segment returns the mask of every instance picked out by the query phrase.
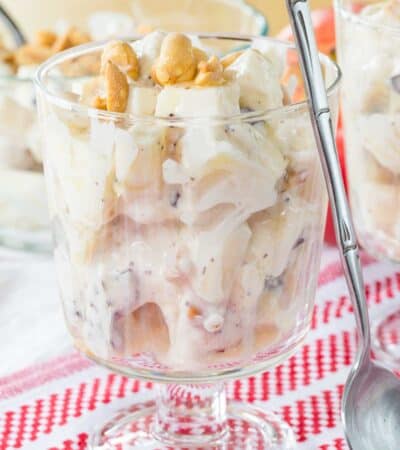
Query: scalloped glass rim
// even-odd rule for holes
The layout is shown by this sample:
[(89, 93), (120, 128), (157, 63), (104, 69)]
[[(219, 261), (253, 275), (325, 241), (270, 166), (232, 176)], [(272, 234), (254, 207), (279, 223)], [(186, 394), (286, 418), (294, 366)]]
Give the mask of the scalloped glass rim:
[[(101, 49), (107, 41), (88, 44), (65, 51), (54, 56), (41, 65), (35, 75), (34, 82), (38, 91), (45, 96), (49, 102), (63, 109), (68, 111), (82, 114), (86, 116), (115, 121), (119, 121), (124, 120), (128, 122), (155, 123), (166, 126), (171, 125), (178, 126), (184, 122), (197, 123), (211, 122), (217, 124), (240, 122), (244, 121), (249, 122), (260, 120), (264, 120), (273, 116), (292, 113), (308, 107), (307, 100), (289, 105), (277, 108), (258, 111), (241, 113), (229, 116), (201, 117), (175, 117), (139, 116), (127, 113), (121, 113), (102, 111), (68, 100), (59, 97), (47, 89), (43, 80), (51, 69), (68, 59), (83, 56)], [(217, 39), (244, 42), (253, 42), (263, 40), (288, 49), (295, 49), (294, 44), (267, 37), (261, 37), (231, 33), (224, 34), (214, 33), (187, 33), (203, 39)], [(327, 90), (328, 98), (335, 93), (339, 85), (341, 78), (341, 71), (338, 65), (326, 55), (320, 54), (321, 62), (332, 67), (336, 75), (332, 83), (328, 86)], [(140, 39), (141, 35), (130, 39), (131, 42)]]
[[(345, 4), (345, 0), (334, 0), (334, 5), (337, 12), (343, 12), (346, 16), (351, 18), (354, 22), (373, 28), (400, 35), (400, 25), (399, 27), (381, 24), (378, 24), (372, 21), (367, 17), (362, 16), (358, 13), (351, 11)], [(375, 5), (373, 3), (368, 6)]]

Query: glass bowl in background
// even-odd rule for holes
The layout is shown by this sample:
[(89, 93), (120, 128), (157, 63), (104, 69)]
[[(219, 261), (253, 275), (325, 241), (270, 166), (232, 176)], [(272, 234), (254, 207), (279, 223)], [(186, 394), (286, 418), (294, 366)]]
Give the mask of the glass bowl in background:
[[(400, 94), (393, 89), (390, 78), (400, 73), (400, 4), (397, 0), (381, 1), (366, 1), (336, 0), (338, 48), (338, 60), (343, 72), (342, 101), (346, 149), (347, 174), (352, 211), (359, 240), (366, 251), (379, 258), (400, 262)], [(400, 368), (400, 308), (391, 308), (381, 312), (381, 317), (374, 318), (374, 348), (381, 359), (395, 367)]]
[(44, 179), (42, 172), (40, 142), (34, 88), (31, 79), (19, 78), (13, 75), (0, 75), (0, 222), (0, 245), (30, 251), (50, 251), (52, 246)]
[[(30, 38), (37, 30), (49, 28), (61, 31), (72, 25), (90, 31), (94, 40), (110, 38), (120, 34), (129, 35), (154, 28), (173, 29), (180, 31), (211, 31), (236, 32), (258, 35), (267, 34), (267, 22), (263, 15), (243, 1), (211, 0), (196, 1), (180, 0), (139, 0), (135, 1), (95, 0), (88, 2), (72, 0), (67, 4), (63, 1), (43, 1), (39, 9), (35, 3), (22, 0), (5, 0), (4, 4)], [(29, 78), (21, 78), (8, 75), (0, 75), (0, 112), (1, 116), (0, 135), (0, 245), (31, 251), (50, 251), (52, 247), (40, 157), (40, 149), (33, 84)], [(30, 156), (31, 150), (36, 159)]]
[[(159, 448), (161, 444), (174, 447), (290, 450), (295, 447), (293, 434), (286, 424), (272, 414), (254, 406), (227, 404), (223, 382), (269, 369), (291, 355), (302, 342), (310, 326), (317, 281), (327, 203), (326, 191), (306, 102), (292, 105), (289, 85), (285, 107), (257, 112), (244, 111), (224, 118), (200, 113), (199, 108), (208, 108), (208, 104), (197, 104), (195, 116), (171, 117), (138, 116), (95, 110), (71, 101), (71, 86), (57, 76), (58, 68), (64, 61), (88, 54), (99, 54), (103, 47), (97, 43), (60, 54), (43, 65), (37, 74), (37, 91), (44, 142), (44, 161), (51, 217), (55, 236), (55, 259), (66, 322), (77, 348), (97, 363), (128, 376), (162, 383), (156, 401), (134, 406), (102, 426), (91, 442), (95, 450)], [(292, 73), (296, 52), (291, 46), (270, 39), (231, 35), (199, 35), (204, 48), (218, 48), (221, 40), (231, 51), (251, 45), (267, 46)], [(325, 56), (321, 56), (333, 115), (337, 114), (339, 68)], [(75, 82), (73, 92), (80, 91)]]
[(244, 0), (204, 0), (200, 1), (190, 0), (95, 0), (86, 1), (71, 0), (67, 3), (62, 0), (41, 0), (41, 8), (37, 8), (36, 2), (26, 2), (26, 0), (4, 0), (4, 4), (23, 29), (32, 37), (38, 29), (47, 28), (53, 28), (55, 23), (62, 19), (80, 28), (86, 28), (88, 16), (101, 11), (110, 11), (124, 14), (133, 17), (136, 27), (162, 28), (168, 31), (180, 31), (193, 32), (197, 31), (212, 32), (239, 32), (245, 34), (266, 35), (268, 31), (267, 22), (263, 14), (250, 5)]
[(136, 0), (131, 3), (132, 13), (136, 23), (144, 28), (155, 29), (161, 28), (167, 31), (194, 32), (225, 32), (230, 33), (234, 32), (251, 35), (268, 35), (268, 24), (263, 14), (243, 0), (165, 0), (161, 2), (157, 0)]

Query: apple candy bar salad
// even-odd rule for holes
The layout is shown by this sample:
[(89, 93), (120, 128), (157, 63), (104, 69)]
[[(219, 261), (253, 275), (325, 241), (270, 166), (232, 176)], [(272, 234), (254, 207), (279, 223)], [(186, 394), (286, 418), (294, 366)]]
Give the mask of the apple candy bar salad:
[[(267, 41), (257, 42), (227, 54), (184, 34), (155, 32), (135, 42), (111, 41), (103, 49), (100, 72), (74, 88), (76, 101), (81, 103), (75, 115), (66, 114), (55, 107), (49, 111), (46, 147), (50, 185), (49, 194), (52, 219), (56, 225), (56, 253), (67, 321), (79, 347), (98, 358), (132, 360), (146, 355), (152, 361), (176, 371), (211, 367), (229, 360), (244, 361), (281, 344), (292, 335), (303, 318), (309, 301), (306, 293), (313, 290), (319, 248), (326, 206), (322, 178), (306, 107), (283, 115), (279, 110), (290, 101), (290, 89), (280, 85), (286, 57), (274, 50)], [(265, 110), (277, 110), (265, 120)]]
[(400, 260), (400, 216), (399, 212), (400, 200), (400, 95), (391, 85), (391, 78), (400, 74), (400, 58), (399, 54), (400, 36), (400, 2), (396, 0), (386, 0), (367, 5), (357, 13), (346, 11), (340, 11), (341, 66), (343, 66), (343, 109), (345, 122), (346, 154), (352, 207), (359, 237), (362, 243), (371, 253), (395, 260)]
[[(16, 49), (10, 49), (0, 43), (0, 211), (0, 243), (19, 247), (48, 249), (50, 245), (49, 219), (46, 201), (44, 178), (42, 172), (42, 160), (40, 136), (32, 78), (39, 64), (59, 52), (90, 41), (90, 35), (72, 27), (60, 34), (47, 30), (40, 30), (32, 41)], [(78, 67), (86, 72), (90, 66), (93, 72), (98, 72), (99, 68), (93, 58), (87, 58), (78, 64), (64, 65), (62, 75), (67, 76), (79, 75)]]

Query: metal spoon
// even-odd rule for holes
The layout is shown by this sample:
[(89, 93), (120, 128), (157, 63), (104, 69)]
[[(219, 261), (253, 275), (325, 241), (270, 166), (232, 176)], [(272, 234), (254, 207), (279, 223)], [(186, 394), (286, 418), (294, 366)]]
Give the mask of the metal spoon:
[(350, 294), (354, 307), (360, 343), (356, 360), (346, 383), (342, 407), (342, 418), (347, 440), (352, 450), (398, 450), (400, 446), (400, 380), (389, 371), (371, 360), (371, 339), (367, 305), (364, 292), (364, 286), (358, 252), (358, 246), (338, 162), (334, 136), (329, 107), (307, 0), (286, 0), (287, 6), (300, 56), (303, 75), (309, 98), (311, 118), (331, 203), (333, 207), (336, 238), (341, 251), (341, 258)]
[(16, 23), (6, 10), (4, 8), (1, 4), (0, 6), (0, 19), (6, 26), (11, 33), (16, 44), (18, 48), (19, 47), (23, 45), (27, 42), (25, 37), (24, 35)]

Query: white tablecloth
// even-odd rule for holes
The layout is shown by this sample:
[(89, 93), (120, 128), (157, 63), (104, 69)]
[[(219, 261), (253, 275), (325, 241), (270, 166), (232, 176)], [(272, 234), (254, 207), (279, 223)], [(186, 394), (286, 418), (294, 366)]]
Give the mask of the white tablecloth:
[(63, 322), (62, 310), (58, 295), (54, 268), (51, 256), (32, 255), (0, 249), (0, 354), (2, 355), (0, 367), (0, 377), (37, 362), (47, 359), (71, 349), (71, 342)]

